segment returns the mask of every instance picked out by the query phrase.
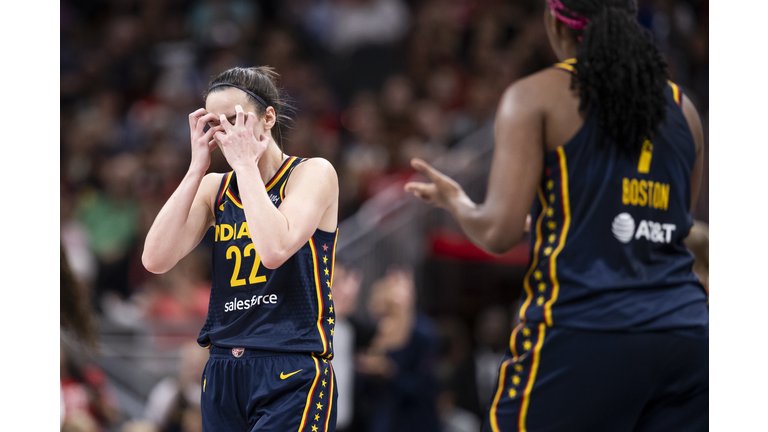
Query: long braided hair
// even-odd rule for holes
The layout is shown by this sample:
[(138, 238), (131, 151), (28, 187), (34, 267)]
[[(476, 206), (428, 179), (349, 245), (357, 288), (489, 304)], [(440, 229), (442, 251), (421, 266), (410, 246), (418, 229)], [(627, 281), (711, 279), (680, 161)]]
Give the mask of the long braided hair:
[(580, 96), (580, 112), (593, 111), (598, 117), (602, 132), (612, 139), (618, 147), (633, 155), (639, 153), (645, 139), (653, 139), (666, 115), (667, 102), (663, 93), (668, 81), (666, 65), (648, 30), (640, 26), (637, 20), (637, 0), (550, 0), (550, 7), (556, 15), (569, 26), (578, 42), (576, 72), (572, 79), (572, 88), (578, 88)]

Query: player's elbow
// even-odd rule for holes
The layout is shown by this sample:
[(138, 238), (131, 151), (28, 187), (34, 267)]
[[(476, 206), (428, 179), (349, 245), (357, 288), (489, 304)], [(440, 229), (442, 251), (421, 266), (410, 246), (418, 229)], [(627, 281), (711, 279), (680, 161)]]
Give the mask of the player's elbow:
[(276, 269), (286, 262), (290, 256), (286, 253), (280, 251), (276, 249), (272, 250), (264, 251), (264, 255), (260, 254), (261, 264), (268, 269), (272, 270)]
[(518, 231), (506, 229), (491, 229), (486, 233), (485, 240), (482, 245), (483, 249), (490, 253), (497, 254), (504, 254), (518, 244), (522, 233)]
[(162, 274), (167, 272), (173, 266), (169, 266), (162, 261), (157, 255), (145, 249), (141, 256), (142, 264), (145, 269), (151, 273), (156, 274)]

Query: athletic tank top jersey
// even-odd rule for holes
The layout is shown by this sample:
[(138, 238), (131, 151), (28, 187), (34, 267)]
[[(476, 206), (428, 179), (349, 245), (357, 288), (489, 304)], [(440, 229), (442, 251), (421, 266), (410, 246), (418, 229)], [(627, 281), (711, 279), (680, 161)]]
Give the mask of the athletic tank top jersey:
[[(690, 179), (696, 156), (693, 138), (681, 108), (682, 96), (679, 87), (670, 82), (665, 91), (668, 104), (666, 118), (652, 142), (646, 141), (639, 156), (624, 156), (614, 144), (601, 146), (598, 140), (598, 118), (588, 114), (581, 129), (563, 146), (545, 154), (544, 174), (538, 188), (531, 215), (530, 265), (525, 277), (520, 316), (522, 320), (583, 329), (641, 331), (663, 329), (695, 329), (697, 334), (708, 333), (708, 296), (692, 270), (693, 257), (682, 243), (694, 222), (689, 211), (691, 191)], [(576, 74), (573, 59), (554, 66)]]
[[(334, 266), (336, 240), (338, 232), (326, 232), (318, 229), (296, 253), (278, 268), (272, 270), (262, 266), (252, 241), (239, 193), (236, 173), (230, 172), (223, 177), (217, 197), (215, 215), (215, 236), (212, 265), (212, 286), (207, 319), (196, 341), (203, 347), (211, 346), (247, 348), (278, 352), (304, 353), (324, 358), (333, 358), (332, 339), (335, 318), (331, 290)], [(306, 159), (289, 157), (266, 186), (267, 193), (277, 208), (285, 198), (285, 185), (294, 168)]]

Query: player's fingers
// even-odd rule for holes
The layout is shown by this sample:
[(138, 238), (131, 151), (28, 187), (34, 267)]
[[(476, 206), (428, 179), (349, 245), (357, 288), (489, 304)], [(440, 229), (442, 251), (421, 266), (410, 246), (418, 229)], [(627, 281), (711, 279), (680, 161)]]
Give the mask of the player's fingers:
[(214, 139), (210, 139), (208, 143), (208, 151), (210, 152), (214, 150), (218, 145), (217, 141)]
[(195, 130), (195, 136), (199, 136), (202, 135), (205, 127), (208, 122), (216, 119), (215, 114), (207, 113), (197, 119)]
[(240, 106), (239, 104), (235, 106), (236, 116), (235, 126), (243, 126), (245, 122), (245, 114), (243, 109), (241, 105)]
[(246, 114), (245, 123), (245, 127), (250, 130), (253, 128), (254, 123), (256, 120), (256, 116), (253, 112), (249, 112)]
[(189, 114), (189, 120), (190, 130), (194, 130), (198, 118), (206, 114), (207, 112), (204, 108), (200, 108), (195, 111)]
[(414, 169), (428, 177), (431, 181), (436, 182), (443, 181), (445, 176), (439, 171), (434, 168), (429, 164), (425, 161), (419, 158), (414, 158), (411, 160), (411, 164)]
[(215, 140), (216, 141), (218, 145), (223, 147), (224, 146), (224, 142), (223, 142), (226, 137), (226, 133), (225, 133), (220, 130), (213, 134), (214, 141)]
[(233, 126), (230, 124), (228, 120), (224, 114), (221, 114), (219, 117), (220, 124), (223, 128), (225, 132), (230, 132)]
[(203, 136), (204, 141), (211, 141), (213, 138), (214, 134), (221, 131), (222, 130), (221, 126), (213, 126), (215, 127), (211, 127)]

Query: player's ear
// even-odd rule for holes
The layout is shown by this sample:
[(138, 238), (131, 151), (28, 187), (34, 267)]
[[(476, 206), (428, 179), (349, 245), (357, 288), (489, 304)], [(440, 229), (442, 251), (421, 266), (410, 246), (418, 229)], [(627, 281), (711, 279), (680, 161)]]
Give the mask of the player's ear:
[(265, 123), (265, 130), (270, 130), (275, 126), (277, 118), (276, 113), (273, 107), (271, 106), (270, 106), (266, 108), (264, 117)]

